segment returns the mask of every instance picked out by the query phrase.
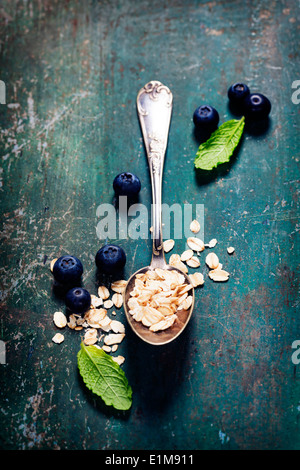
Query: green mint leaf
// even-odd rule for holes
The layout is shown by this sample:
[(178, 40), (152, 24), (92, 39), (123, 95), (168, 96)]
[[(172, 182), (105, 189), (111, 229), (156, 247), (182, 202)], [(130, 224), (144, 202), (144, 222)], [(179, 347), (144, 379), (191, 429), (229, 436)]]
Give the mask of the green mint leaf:
[(194, 163), (196, 168), (204, 170), (210, 170), (218, 165), (229, 161), (234, 150), (237, 146), (241, 138), (245, 123), (244, 115), (240, 120), (230, 120), (224, 123), (214, 132), (212, 134), (208, 140), (199, 146)]
[(102, 350), (93, 345), (87, 346), (81, 343), (81, 347), (77, 357), (79, 371), (87, 388), (102, 398), (106, 405), (110, 405), (119, 410), (127, 410), (131, 407), (132, 401), (132, 391), (124, 372), (118, 364), (107, 354)]

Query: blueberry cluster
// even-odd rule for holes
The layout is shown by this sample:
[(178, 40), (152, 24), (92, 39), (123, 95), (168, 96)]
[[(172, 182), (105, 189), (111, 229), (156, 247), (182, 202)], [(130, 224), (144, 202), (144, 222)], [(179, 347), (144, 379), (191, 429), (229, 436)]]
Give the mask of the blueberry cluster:
[[(52, 271), (55, 281), (66, 290), (65, 301), (67, 308), (74, 313), (84, 313), (90, 308), (91, 302), (91, 298), (90, 294), (86, 289), (79, 287), (83, 270), (83, 266), (81, 262), (76, 256), (64, 255), (57, 259), (54, 264)], [(118, 245), (106, 244), (97, 251), (95, 258), (95, 262), (98, 269), (101, 273), (112, 274), (122, 270), (126, 262), (126, 257), (124, 249)]]
[(89, 292), (85, 289), (81, 287), (73, 287), (79, 285), (80, 283), (83, 272), (83, 266), (81, 262), (77, 257), (69, 255), (64, 255), (57, 259), (54, 264), (52, 269), (52, 273), (56, 282), (59, 286), (63, 286), (67, 291), (65, 299), (66, 306), (75, 313), (83, 313), (91, 306), (91, 297)]
[[(251, 93), (249, 87), (245, 84), (239, 82), (231, 85), (229, 88), (227, 93), (230, 104), (250, 121), (259, 121), (267, 118), (271, 110), (271, 104), (269, 99), (264, 95), (260, 93)], [(212, 132), (218, 127), (219, 119), (219, 113), (215, 108), (207, 104), (203, 104), (194, 111), (193, 120), (196, 130), (208, 131)]]
[(262, 120), (267, 118), (271, 110), (271, 103), (269, 99), (264, 95), (260, 93), (251, 93), (249, 88), (246, 84), (240, 83), (235, 83), (229, 87), (228, 92), (228, 96), (230, 103), (240, 110), (240, 112), (244, 114), (246, 118), (252, 121), (257, 120)]
[[(57, 259), (54, 264), (52, 269), (52, 273), (57, 284), (63, 287), (67, 292), (65, 296), (65, 301), (67, 309), (72, 312), (81, 314), (85, 312), (90, 308), (91, 302), (91, 296), (88, 291), (80, 286), (81, 279), (83, 272), (83, 266), (81, 262), (77, 257), (69, 255), (64, 255)], [(110, 275), (121, 271), (124, 267), (126, 263), (126, 255), (124, 249), (118, 245), (110, 244), (106, 244), (97, 251), (95, 258), (95, 263), (99, 272)], [(121, 196), (136, 197), (141, 189), (141, 182), (137, 176), (129, 172), (123, 172), (116, 176), (113, 182), (113, 186), (116, 196)]]

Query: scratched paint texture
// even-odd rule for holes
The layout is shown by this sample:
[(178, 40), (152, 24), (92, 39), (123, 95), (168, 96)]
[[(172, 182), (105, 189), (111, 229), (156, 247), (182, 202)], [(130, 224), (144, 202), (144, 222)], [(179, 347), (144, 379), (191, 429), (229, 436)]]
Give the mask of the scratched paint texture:
[[(3, 1), (1, 8), (1, 78), (6, 84), (6, 105), (0, 105), (1, 133), (1, 320), (0, 339), (6, 343), (6, 364), (0, 364), (0, 447), (4, 449), (299, 449), (300, 375), (291, 360), (291, 343), (300, 337), (299, 302), (299, 105), (292, 104), (292, 82), (299, 78), (299, 4), (295, 1), (129, 1), (27, 1)], [(101, 404), (83, 385), (77, 370), (76, 356), (80, 346), (81, 332), (65, 331), (65, 342), (58, 346), (50, 340), (57, 330), (52, 322), (53, 312), (63, 308), (63, 302), (53, 292), (49, 264), (53, 257), (70, 252), (81, 258), (85, 268), (83, 283), (94, 294), (97, 287), (93, 257), (102, 243), (96, 236), (97, 205), (113, 201), (112, 180), (119, 171), (128, 170), (138, 174), (142, 182), (140, 201), (149, 207), (151, 200), (149, 175), (135, 105), (137, 91), (152, 78), (169, 85), (175, 100), (164, 173), (163, 202), (205, 204), (205, 243), (215, 236), (219, 242), (215, 250), (232, 277), (225, 285), (209, 281), (203, 255), (200, 268), (205, 277), (205, 286), (196, 293), (196, 307), (189, 327), (177, 341), (159, 349), (144, 344), (129, 331), (119, 350), (127, 358), (123, 367), (133, 389), (133, 408), (127, 413), (114, 412)], [(208, 175), (194, 172), (193, 161), (198, 145), (193, 132), (192, 114), (195, 108), (206, 101), (219, 110), (221, 122), (234, 117), (227, 105), (227, 87), (238, 79), (247, 82), (251, 89), (268, 95), (273, 105), (269, 127), (260, 133), (248, 128), (231, 162)], [(114, 240), (127, 250), (126, 277), (150, 260), (151, 240)], [(185, 249), (184, 239), (175, 241), (178, 253)], [(233, 244), (236, 253), (230, 257), (225, 248)], [(126, 321), (123, 312), (116, 317)]]

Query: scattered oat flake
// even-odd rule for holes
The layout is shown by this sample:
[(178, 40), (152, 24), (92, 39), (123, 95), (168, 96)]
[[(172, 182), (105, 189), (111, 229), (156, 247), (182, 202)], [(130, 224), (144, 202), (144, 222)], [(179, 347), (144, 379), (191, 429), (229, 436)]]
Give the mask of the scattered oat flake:
[(111, 352), (112, 349), (111, 346), (105, 345), (103, 345), (102, 348), (104, 351), (108, 353)]
[(192, 257), (186, 261), (186, 263), (189, 267), (196, 268), (200, 266), (200, 262), (198, 258), (195, 256)]
[(183, 262), (179, 261), (178, 263), (174, 263), (172, 266), (187, 274), (188, 272), (188, 270), (186, 266)]
[(123, 303), (123, 298), (121, 294), (117, 293), (115, 293), (112, 297), (112, 301), (116, 308), (121, 308), (121, 307)]
[(213, 239), (207, 244), (205, 244), (205, 247), (208, 248), (213, 248), (215, 247), (217, 243), (217, 239)]
[(101, 330), (107, 332), (111, 330), (111, 322), (112, 320), (107, 316), (100, 322), (100, 326)]
[(55, 343), (59, 344), (63, 342), (64, 341), (64, 337), (61, 333), (57, 333), (53, 336), (52, 341)]
[(77, 325), (76, 320), (76, 318), (74, 314), (70, 314), (72, 315), (69, 315), (69, 323), (68, 321), (67, 326), (71, 329), (75, 329)]
[(227, 248), (228, 255), (229, 254), (233, 254), (235, 250), (235, 248), (230, 246), (230, 247)]
[(98, 340), (97, 329), (90, 329), (86, 330), (83, 341), (85, 345), (91, 345), (95, 344)]
[(186, 273), (188, 272), (188, 270), (187, 268), (181, 260), (179, 255), (177, 254), (172, 254), (169, 260), (169, 264), (174, 267), (175, 267), (180, 270)]
[(59, 328), (64, 328), (67, 324), (67, 319), (63, 312), (58, 311), (54, 313), (53, 320), (55, 325)]
[(169, 263), (171, 265), (173, 265), (173, 263), (177, 263), (180, 262), (181, 258), (180, 260), (180, 255), (178, 254), (173, 254), (170, 256)]
[(174, 240), (170, 239), (169, 240), (165, 240), (163, 243), (163, 248), (166, 253), (167, 253), (172, 250), (175, 244)]
[(187, 245), (190, 246), (188, 247), (194, 251), (199, 252), (203, 251), (205, 248), (204, 244), (202, 240), (196, 237), (189, 237), (187, 240)]
[(228, 280), (229, 278), (229, 273), (226, 271), (218, 269), (214, 269), (209, 272), (209, 276), (213, 281), (218, 282), (224, 282)]
[(91, 306), (95, 308), (96, 308), (102, 305), (103, 303), (103, 299), (100, 297), (95, 296), (97, 295), (91, 294)]
[(104, 300), (108, 299), (110, 295), (108, 288), (104, 286), (99, 286), (98, 289), (98, 296)]
[(117, 280), (119, 281), (114, 281), (111, 285), (111, 289), (115, 292), (121, 294), (124, 292), (127, 282), (126, 280)]
[(125, 336), (125, 334), (123, 333), (114, 334), (116, 333), (111, 333), (106, 336), (105, 335), (104, 342), (107, 345), (120, 344), (118, 343), (122, 342), (122, 341)]
[(87, 312), (86, 313), (84, 318), (87, 322), (90, 327), (94, 328), (102, 328), (103, 322), (106, 323), (108, 322), (107, 311), (106, 309), (102, 308), (98, 309), (91, 309)]
[(204, 280), (203, 275), (202, 273), (197, 272), (193, 274), (188, 275), (192, 283), (193, 287), (197, 287), (204, 284)]
[(200, 230), (200, 225), (198, 221), (197, 220), (193, 220), (190, 225), (190, 230), (194, 233), (198, 233)]
[(111, 356), (113, 360), (119, 364), (120, 365), (122, 365), (123, 364), (125, 360), (124, 356), (119, 355), (115, 357)]
[(125, 328), (124, 324), (119, 321), (115, 320), (112, 320), (110, 324), (110, 326), (113, 332), (116, 333), (125, 333)]
[(111, 351), (113, 352), (117, 351), (118, 347), (118, 344), (114, 344), (113, 346), (112, 344)]
[(110, 308), (114, 305), (113, 301), (109, 299), (109, 300), (104, 301), (104, 304), (103, 305), (105, 309), (109, 309)]
[(84, 318), (80, 316), (80, 318), (79, 316), (76, 320), (76, 324), (82, 326), (88, 326), (87, 322), (85, 320), (85, 318)]
[(193, 250), (189, 249), (187, 250), (186, 250), (181, 254), (180, 259), (183, 263), (184, 262), (188, 260), (191, 259), (194, 253)]
[(206, 260), (205, 261), (209, 268), (212, 269), (216, 269), (218, 267), (219, 263), (219, 259), (217, 255), (215, 253), (211, 252), (206, 256)]

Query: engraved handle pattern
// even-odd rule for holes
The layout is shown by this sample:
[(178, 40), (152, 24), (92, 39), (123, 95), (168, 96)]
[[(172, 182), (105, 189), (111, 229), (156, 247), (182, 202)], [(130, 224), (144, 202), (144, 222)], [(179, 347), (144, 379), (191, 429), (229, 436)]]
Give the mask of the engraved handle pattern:
[(137, 98), (137, 108), (149, 165), (152, 188), (152, 194), (153, 210), (152, 214), (153, 236), (153, 247), (152, 266), (156, 264), (161, 266), (161, 259), (165, 263), (162, 240), (162, 222), (161, 218), (162, 190), (162, 178), (164, 161), (168, 138), (172, 109), (173, 96), (169, 88), (158, 81), (149, 81), (139, 92)]
[(162, 171), (162, 167), (167, 144), (170, 121), (171, 117), (173, 96), (169, 88), (157, 81), (151, 81), (144, 86), (139, 92), (137, 98), (137, 107), (145, 145), (148, 157), (150, 161), (153, 160), (154, 172)]

